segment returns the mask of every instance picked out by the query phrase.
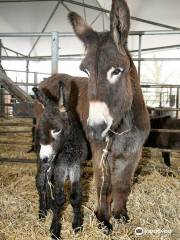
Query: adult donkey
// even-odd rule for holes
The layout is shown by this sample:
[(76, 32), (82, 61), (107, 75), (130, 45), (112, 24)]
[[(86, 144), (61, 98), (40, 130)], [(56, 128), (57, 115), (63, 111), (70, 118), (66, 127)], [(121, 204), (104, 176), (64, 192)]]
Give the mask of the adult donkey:
[[(127, 40), (130, 23), (130, 16), (128, 7), (125, 0), (113, 0), (110, 18), (110, 32), (97, 32), (87, 25), (81, 17), (73, 11), (69, 15), (69, 19), (77, 36), (84, 44), (86, 48), (86, 55), (79, 68), (89, 75), (88, 89), (89, 111), (87, 122), (90, 134), (93, 140), (93, 167), (97, 190), (98, 202), (96, 213), (97, 219), (103, 223), (108, 231), (112, 230), (112, 226), (109, 221), (111, 214), (111, 204), (112, 206), (112, 214), (117, 219), (123, 219), (128, 222), (128, 218), (126, 204), (130, 190), (132, 177), (141, 155), (142, 146), (148, 136), (150, 127), (148, 113), (145, 106), (140, 86), (140, 82), (134, 65), (130, 55), (127, 49)], [(102, 155), (103, 149), (105, 154)]]

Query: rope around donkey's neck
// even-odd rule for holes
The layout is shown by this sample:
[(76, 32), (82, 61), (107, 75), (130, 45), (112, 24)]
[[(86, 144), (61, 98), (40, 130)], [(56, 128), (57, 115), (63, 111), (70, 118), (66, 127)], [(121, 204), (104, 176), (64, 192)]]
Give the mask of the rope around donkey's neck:
[(49, 173), (51, 169), (51, 165), (47, 170), (47, 176), (46, 174), (47, 180), (47, 182), (49, 186), (50, 190), (50, 192), (52, 200), (54, 200), (53, 192), (52, 188), (54, 187), (50, 180), (49, 181), (48, 173)]
[(107, 162), (105, 162), (108, 155), (109, 150), (108, 152), (108, 150), (110, 142), (110, 138), (108, 137), (107, 136), (106, 143), (107, 141), (105, 148), (104, 147), (103, 152), (99, 166), (100, 169), (101, 167), (102, 173), (102, 182), (100, 191), (99, 204), (101, 208), (102, 193), (104, 183), (105, 179), (105, 169), (107, 172), (106, 163)]
[(120, 136), (125, 134), (131, 131), (131, 129), (128, 129), (120, 133), (116, 132), (111, 129), (109, 129), (109, 131), (116, 135)]

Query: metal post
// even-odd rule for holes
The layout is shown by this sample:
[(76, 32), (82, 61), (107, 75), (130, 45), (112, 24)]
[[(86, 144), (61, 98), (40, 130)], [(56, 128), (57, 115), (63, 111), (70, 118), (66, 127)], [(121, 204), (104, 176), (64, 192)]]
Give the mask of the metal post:
[[(141, 55), (142, 41), (142, 35), (139, 35), (139, 45), (138, 58), (141, 59)], [(141, 74), (141, 61), (138, 61), (138, 74), (140, 80)]]
[(172, 107), (172, 88), (170, 86), (169, 91), (169, 107)]
[[(0, 83), (0, 117), (4, 116), (5, 111), (4, 104), (4, 89), (2, 85)], [(2, 49), (2, 42), (0, 38), (0, 66), (1, 68), (1, 63)]]
[(29, 76), (29, 60), (27, 60), (26, 63), (26, 91), (28, 95), (28, 90)]
[(37, 86), (38, 82), (37, 77), (37, 72), (34, 72), (34, 86)]
[[(84, 18), (87, 23), (86, 11), (86, 9), (85, 5), (84, 5), (83, 9), (84, 13)], [(83, 4), (86, 4), (85, 3), (84, 0), (83, 1)]]
[(159, 107), (162, 107), (162, 92), (160, 92), (160, 102)]
[[(179, 108), (179, 92), (180, 94), (179, 90), (180, 88), (178, 87), (177, 87), (176, 100), (176, 108)], [(179, 113), (178, 115), (179, 111), (177, 109), (176, 114), (176, 118), (178, 118), (178, 117)]]
[(0, 38), (0, 63), (1, 65), (1, 61), (2, 51), (2, 40)]
[(52, 58), (51, 73), (54, 74), (58, 73), (58, 65), (59, 49), (59, 41), (58, 32), (54, 32), (52, 33), (51, 44), (51, 52)]

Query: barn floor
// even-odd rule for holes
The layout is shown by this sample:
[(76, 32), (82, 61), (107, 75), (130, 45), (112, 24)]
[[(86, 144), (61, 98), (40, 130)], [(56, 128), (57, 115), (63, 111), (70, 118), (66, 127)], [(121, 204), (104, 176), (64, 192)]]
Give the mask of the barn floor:
[[(84, 189), (88, 190), (89, 196), (84, 196), (83, 211), (84, 209), (84, 226), (82, 232), (74, 235), (71, 228), (72, 210), (69, 204), (62, 215), (62, 238), (68, 240), (74, 239), (85, 240), (97, 240), (101, 239), (124, 240), (132, 240), (136, 239), (151, 240), (176, 240), (180, 239), (180, 219), (178, 219), (180, 209), (179, 202), (180, 191), (179, 186), (179, 178), (180, 162), (178, 154), (173, 154), (172, 165), (171, 169), (166, 168), (162, 161), (160, 153), (156, 151), (151, 151), (151, 158), (147, 157), (147, 152), (142, 160), (138, 169), (138, 173), (134, 180), (134, 184), (129, 198), (128, 205), (129, 214), (131, 221), (127, 224), (121, 224), (111, 218), (114, 228), (113, 233), (109, 236), (104, 235), (101, 230), (97, 227), (98, 224), (93, 213), (96, 198), (96, 194), (93, 180), (91, 176), (92, 171), (90, 162), (86, 165), (82, 181)], [(0, 240), (46, 240), (50, 239), (49, 234), (49, 229), (51, 218), (50, 212), (45, 222), (40, 222), (37, 217), (38, 213), (38, 196), (35, 187), (35, 180), (36, 168), (35, 164), (23, 164), (19, 163), (15, 164), (4, 163), (0, 165)], [(10, 148), (0, 145), (0, 157), (15, 157), (32, 159), (36, 156), (33, 154), (26, 154), (22, 147), (14, 148)], [(136, 227), (142, 227), (146, 233), (139, 237), (135, 235), (135, 231)], [(11, 137), (11, 141), (23, 141), (26, 136), (29, 140), (31, 135), (23, 136), (18, 136)], [(4, 135), (0, 140), (9, 139), (9, 137)]]

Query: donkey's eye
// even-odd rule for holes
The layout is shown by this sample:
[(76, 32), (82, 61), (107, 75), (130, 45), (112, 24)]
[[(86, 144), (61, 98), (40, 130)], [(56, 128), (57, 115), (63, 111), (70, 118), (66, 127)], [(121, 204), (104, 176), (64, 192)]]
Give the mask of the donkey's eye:
[(53, 133), (57, 133), (61, 131), (61, 129), (53, 129), (53, 131), (52, 129)]
[(117, 68), (111, 67), (107, 72), (107, 80), (112, 84), (116, 83), (120, 78), (121, 76), (122, 71), (123, 73), (123, 68), (119, 67)]
[(51, 132), (52, 137), (55, 139), (57, 138), (60, 133), (61, 133), (62, 129), (52, 129)]
[(123, 69), (122, 68), (119, 68), (115, 69), (112, 73), (112, 75), (119, 75), (122, 71), (123, 73)]

